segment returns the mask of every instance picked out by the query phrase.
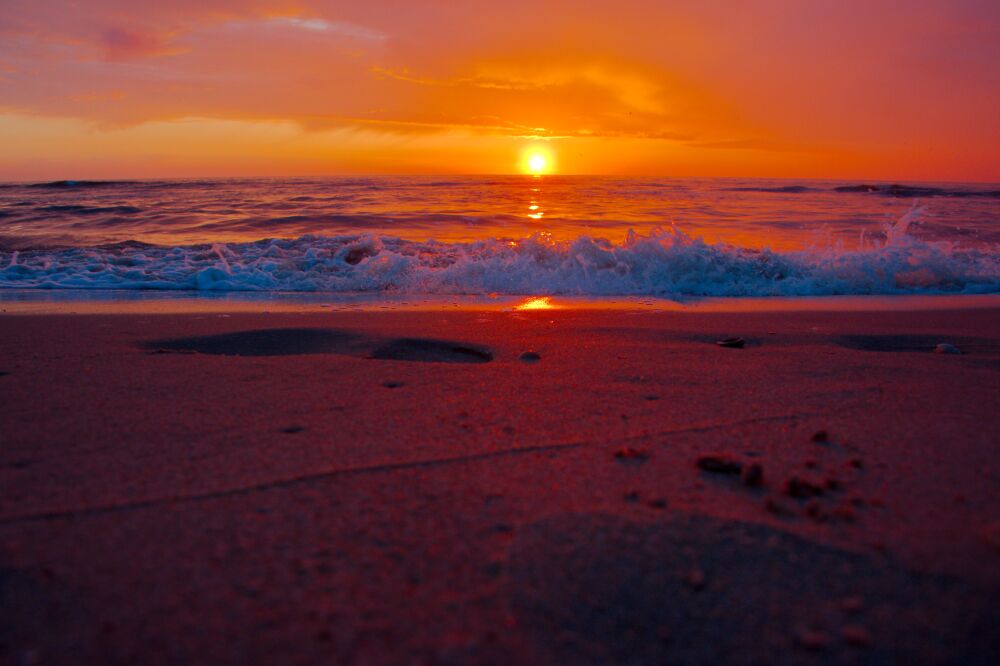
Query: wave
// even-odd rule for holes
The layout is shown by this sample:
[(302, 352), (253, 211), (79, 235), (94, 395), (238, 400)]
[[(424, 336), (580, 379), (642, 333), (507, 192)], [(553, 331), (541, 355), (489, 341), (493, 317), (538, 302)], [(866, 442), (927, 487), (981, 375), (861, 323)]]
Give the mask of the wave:
[(622, 244), (585, 236), (561, 242), (541, 233), (520, 240), (490, 239), (470, 243), (420, 242), (363, 234), (263, 240), (249, 243), (163, 247), (131, 242), (100, 247), (0, 252), (0, 288), (143, 289), (221, 291), (387, 292), (421, 294), (515, 294), (697, 296), (784, 296), (937, 293), (1000, 293), (1000, 250), (963, 249), (951, 243), (919, 241), (906, 232), (921, 210), (916, 208), (885, 229), (884, 238), (862, 243), (861, 249), (818, 248), (781, 252), (707, 243), (676, 228), (658, 229), (645, 236), (630, 231)]
[(721, 191), (738, 192), (784, 193), (801, 193), (822, 191), (822, 188), (817, 188), (798, 185), (789, 185), (785, 186), (763, 187), (736, 187), (722, 188)]
[(828, 192), (860, 194), (871, 194), (897, 198), (922, 198), (935, 197), (958, 198), (1000, 198), (1000, 189), (951, 188), (945, 187), (907, 185), (898, 184), (853, 184), (837, 186), (832, 188), (812, 187), (800, 185), (768, 186), (743, 186), (722, 188), (718, 191), (735, 192), (747, 192), (789, 194)]
[(1000, 198), (1000, 190), (957, 188), (947, 188), (927, 186), (915, 186), (895, 184), (859, 184), (834, 187), (832, 191), (844, 193), (865, 193), (900, 198), (946, 197), (957, 198)]
[(29, 184), (27, 187), (44, 189), (83, 189), (109, 187), (120, 187), (140, 185), (140, 181), (82, 180), (60, 180), (56, 181)]
[(41, 206), (35, 209), (37, 212), (50, 213), (59, 213), (81, 215), (122, 214), (137, 214), (143, 212), (143, 209), (138, 207), (125, 205), (111, 206), (89, 206), (73, 204), (66, 204), (64, 205), (53, 205)]

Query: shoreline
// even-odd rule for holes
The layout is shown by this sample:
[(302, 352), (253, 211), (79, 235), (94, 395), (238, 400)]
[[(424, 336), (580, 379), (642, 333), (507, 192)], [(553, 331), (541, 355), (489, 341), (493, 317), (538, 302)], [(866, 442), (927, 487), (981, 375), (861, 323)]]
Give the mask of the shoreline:
[(652, 312), (872, 312), (1000, 309), (1000, 294), (925, 294), (723, 298), (713, 297), (679, 299), (648, 296), (562, 296), (498, 294), (484, 295), (284, 292), (210, 292), (143, 290), (80, 290), (0, 289), (0, 314), (23, 315), (72, 314), (181, 314), (193, 312), (283, 312), (316, 313), (332, 311), (426, 311), (459, 309), (470, 311), (509, 311), (522, 309), (593, 310)]

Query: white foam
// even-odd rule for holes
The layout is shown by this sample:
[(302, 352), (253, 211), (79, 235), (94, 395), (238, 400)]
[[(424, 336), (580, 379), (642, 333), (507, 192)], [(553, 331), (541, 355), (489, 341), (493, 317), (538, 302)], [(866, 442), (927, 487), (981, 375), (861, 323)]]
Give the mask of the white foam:
[(708, 244), (673, 227), (642, 235), (630, 231), (622, 243), (584, 236), (557, 242), (542, 233), (518, 240), (490, 239), (469, 243), (417, 242), (367, 234), (329, 237), (315, 236), (226, 245), (166, 247), (125, 245), (111, 248), (82, 248), (0, 254), (0, 288), (138, 289), (228, 291), (388, 292), (414, 294), (514, 294), (696, 296), (718, 297), (964, 293), (1000, 293), (1000, 249), (964, 248), (952, 243), (919, 241), (906, 232), (921, 211), (916, 208), (886, 229), (884, 241), (864, 243), (857, 251), (828, 246), (785, 252), (749, 249), (723, 244)]

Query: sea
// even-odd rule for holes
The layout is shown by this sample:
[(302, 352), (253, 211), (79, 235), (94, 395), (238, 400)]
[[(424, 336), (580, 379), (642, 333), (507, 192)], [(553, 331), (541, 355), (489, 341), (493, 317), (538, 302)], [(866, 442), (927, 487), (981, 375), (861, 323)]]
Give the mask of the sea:
[(854, 181), (594, 177), (580, 176), (481, 176), (94, 181), (76, 180), (0, 184), (0, 295), (60, 292), (228, 294), (308, 293), (331, 296), (361, 294), (374, 299), (405, 295), (636, 297), (663, 299), (825, 296), (972, 295), (1000, 294), (1000, 185)]

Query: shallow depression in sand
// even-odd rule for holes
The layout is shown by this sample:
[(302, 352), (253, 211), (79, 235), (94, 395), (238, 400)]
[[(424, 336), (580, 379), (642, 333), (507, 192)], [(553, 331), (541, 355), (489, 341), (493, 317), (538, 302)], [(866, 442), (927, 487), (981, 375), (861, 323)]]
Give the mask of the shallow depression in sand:
[(992, 340), (977, 338), (958, 337), (943, 335), (939, 336), (921, 335), (893, 334), (895, 335), (848, 335), (835, 338), (832, 342), (843, 347), (863, 351), (888, 352), (933, 352), (938, 345), (943, 344), (955, 345), (963, 352), (996, 352), (1000, 350)]
[(482, 347), (461, 343), (430, 339), (405, 338), (390, 341), (380, 346), (370, 354), (371, 358), (385, 360), (462, 363), (485, 363), (493, 360), (492, 352)]
[(386, 339), (333, 329), (317, 328), (284, 328), (255, 330), (211, 335), (148, 341), (141, 347), (152, 353), (194, 353), (236, 356), (275, 356), (313, 354), (346, 354), (380, 360), (452, 363), (485, 363), (493, 360), (493, 353), (485, 347), (461, 342), (419, 338)]
[(148, 350), (170, 352), (191, 352), (216, 355), (267, 356), (331, 353), (349, 353), (364, 342), (364, 337), (357, 334), (332, 329), (310, 328), (284, 328), (255, 330), (213, 335), (152, 341), (143, 346)]

